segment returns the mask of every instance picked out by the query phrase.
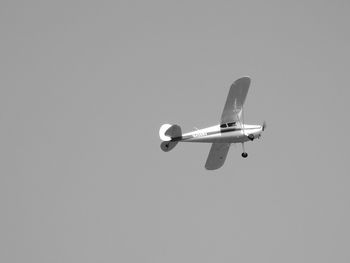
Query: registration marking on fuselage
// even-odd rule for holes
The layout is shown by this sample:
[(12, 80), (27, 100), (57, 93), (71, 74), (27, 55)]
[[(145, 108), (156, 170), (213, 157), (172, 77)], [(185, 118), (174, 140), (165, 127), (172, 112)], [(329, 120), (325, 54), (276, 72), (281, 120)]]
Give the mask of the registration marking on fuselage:
[(199, 131), (193, 134), (193, 138), (201, 137), (206, 136), (207, 136), (207, 132), (203, 131)]

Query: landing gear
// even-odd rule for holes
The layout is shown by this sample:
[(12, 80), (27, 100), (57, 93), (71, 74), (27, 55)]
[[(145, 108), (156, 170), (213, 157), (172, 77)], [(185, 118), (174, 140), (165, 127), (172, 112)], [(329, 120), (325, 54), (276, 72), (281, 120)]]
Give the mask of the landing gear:
[(248, 137), (251, 141), (253, 141), (255, 137), (254, 136), (253, 134), (249, 134)]
[(248, 156), (249, 155), (245, 152), (244, 143), (242, 143), (242, 147), (243, 151), (242, 156), (243, 158), (247, 158)]

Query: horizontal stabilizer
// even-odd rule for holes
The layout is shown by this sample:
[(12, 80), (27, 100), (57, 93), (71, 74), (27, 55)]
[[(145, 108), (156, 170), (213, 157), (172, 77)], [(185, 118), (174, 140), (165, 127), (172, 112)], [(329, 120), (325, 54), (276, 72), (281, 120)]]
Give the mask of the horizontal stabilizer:
[(178, 141), (165, 141), (163, 142), (162, 142), (160, 146), (163, 151), (166, 152), (170, 151), (171, 150), (177, 145)]
[(178, 138), (182, 136), (182, 133), (181, 128), (179, 125), (163, 124), (160, 128), (159, 133), (160, 139), (163, 141), (169, 141), (175, 138)]
[(179, 140), (180, 138), (181, 140), (182, 134), (181, 128), (179, 125), (163, 124), (160, 128), (159, 133), (160, 139), (163, 141), (160, 146), (163, 151), (167, 152), (173, 149), (177, 144)]

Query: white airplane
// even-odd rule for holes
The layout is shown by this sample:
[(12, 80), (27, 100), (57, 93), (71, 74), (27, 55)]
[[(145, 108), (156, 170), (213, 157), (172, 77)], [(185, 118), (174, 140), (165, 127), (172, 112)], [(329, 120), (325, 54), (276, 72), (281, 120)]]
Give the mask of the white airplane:
[(230, 147), (231, 143), (241, 143), (243, 151), (241, 156), (245, 158), (249, 155), (245, 152), (244, 143), (261, 137), (262, 132), (266, 129), (266, 124), (264, 121), (263, 125), (250, 125), (244, 124), (244, 118), (243, 107), (251, 81), (250, 77), (243, 77), (238, 79), (231, 85), (221, 118), (220, 124), (206, 128), (197, 130), (183, 134), (179, 125), (163, 124), (159, 131), (160, 138), (163, 142), (161, 144), (161, 149), (166, 152), (170, 151), (176, 146), (178, 142), (198, 142), (213, 143), (206, 161), (205, 168), (209, 170), (214, 170), (220, 168), (224, 163)]

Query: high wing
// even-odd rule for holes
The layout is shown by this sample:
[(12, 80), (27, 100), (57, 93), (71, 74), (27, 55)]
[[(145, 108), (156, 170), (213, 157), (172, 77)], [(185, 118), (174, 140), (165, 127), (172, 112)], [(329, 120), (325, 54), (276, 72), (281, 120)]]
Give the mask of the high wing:
[(205, 166), (206, 169), (210, 170), (214, 170), (220, 168), (224, 163), (230, 147), (230, 143), (213, 143), (210, 150)]
[(226, 102), (221, 118), (221, 124), (239, 121), (240, 119), (241, 112), (247, 95), (251, 80), (249, 77), (243, 77), (239, 79), (238, 79), (231, 85), (227, 98)]

